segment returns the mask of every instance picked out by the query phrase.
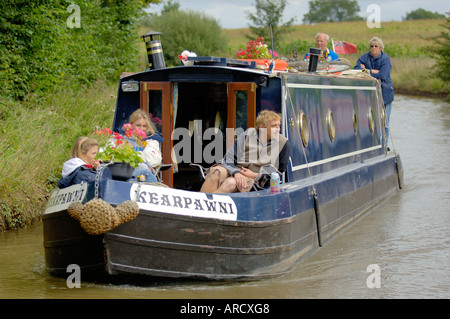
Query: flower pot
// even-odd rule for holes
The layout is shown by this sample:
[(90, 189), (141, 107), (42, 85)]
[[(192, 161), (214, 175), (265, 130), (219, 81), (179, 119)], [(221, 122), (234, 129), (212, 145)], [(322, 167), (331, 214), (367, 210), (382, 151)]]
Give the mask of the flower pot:
[[(255, 61), (257, 65), (262, 65), (266, 67), (266, 69), (267, 71), (269, 67), (271, 62), (271, 59), (240, 59), (246, 61), (251, 62)], [(284, 71), (287, 70), (287, 62), (284, 60), (274, 60), (275, 63), (274, 70)]]
[(108, 166), (111, 172), (113, 179), (117, 180), (126, 181), (132, 177), (132, 174), (134, 170), (134, 167), (133, 167), (127, 163), (121, 162), (117, 162), (109, 165)]

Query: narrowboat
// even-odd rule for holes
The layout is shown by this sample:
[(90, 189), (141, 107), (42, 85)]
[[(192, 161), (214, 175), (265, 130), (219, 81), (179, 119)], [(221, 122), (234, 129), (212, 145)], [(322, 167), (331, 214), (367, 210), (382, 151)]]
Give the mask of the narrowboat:
[[(46, 268), (51, 275), (67, 276), (67, 266), (74, 264), (80, 267), (82, 274), (130, 275), (215, 280), (252, 280), (286, 274), (298, 263), (335, 237), (346, 227), (401, 189), (403, 174), (400, 155), (387, 149), (384, 130), (384, 108), (379, 84), (374, 78), (343, 73), (318, 72), (313, 66), (307, 72), (295, 72), (288, 68), (258, 67), (256, 62), (214, 57), (189, 57), (190, 64), (166, 68), (159, 40), (153, 40), (154, 32), (146, 43), (150, 67), (143, 72), (125, 75), (120, 80), (112, 129), (118, 132), (135, 109), (142, 109), (161, 121), (157, 126), (164, 139), (162, 146), (163, 161), (169, 168), (160, 173), (161, 183), (152, 184), (115, 179), (85, 183), (53, 191), (43, 216), (44, 243)], [(208, 168), (220, 160), (239, 132), (254, 126), (257, 113), (267, 109), (282, 114), (282, 133), (292, 143), (288, 169), (282, 176), (278, 194), (268, 189), (256, 189), (247, 193), (214, 194), (199, 192), (203, 181), (202, 168)], [(140, 211), (135, 218), (101, 234), (89, 235), (68, 212), (68, 207), (75, 202), (85, 204), (97, 197), (115, 208), (125, 201), (136, 201)]]

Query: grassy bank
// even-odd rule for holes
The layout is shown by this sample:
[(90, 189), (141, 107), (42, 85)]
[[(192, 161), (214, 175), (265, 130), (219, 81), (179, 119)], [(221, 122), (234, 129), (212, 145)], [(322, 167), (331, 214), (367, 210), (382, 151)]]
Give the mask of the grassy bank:
[[(92, 134), (96, 128), (110, 127), (116, 101), (117, 83), (98, 82), (93, 87), (81, 89), (75, 92), (64, 89), (55, 90), (43, 96), (27, 96), (23, 102), (0, 102), (0, 230), (21, 227), (38, 219), (43, 210), (49, 192), (60, 177), (62, 163), (68, 159), (72, 144), (79, 136)], [(380, 36), (385, 43), (386, 51), (392, 58), (393, 67), (392, 76), (397, 91), (419, 94), (442, 94), (448, 91), (448, 85), (431, 75), (430, 70), (434, 65), (434, 60), (428, 56), (424, 48), (432, 43), (429, 39), (442, 31), (439, 20), (382, 23), (382, 29), (368, 29), (365, 22), (335, 23), (293, 26), (293, 32), (286, 35), (277, 51), (290, 58), (292, 48), (307, 48), (314, 45), (314, 37), (317, 32), (326, 32), (336, 40), (342, 40), (358, 44), (359, 53), (344, 56), (354, 64), (359, 56), (368, 50), (367, 42), (373, 36)], [(229, 49), (222, 54), (233, 59), (238, 47), (245, 47), (247, 29), (223, 30), (229, 40)], [(140, 45), (140, 66), (135, 69), (143, 70), (146, 62), (146, 49), (139, 38)], [(143, 30), (140, 35), (149, 30)], [(299, 51), (300, 56), (305, 52)]]
[(92, 134), (97, 127), (110, 127), (113, 118), (116, 96), (116, 83), (109, 85), (98, 83), (89, 89), (83, 89), (77, 92), (59, 91), (37, 100), (30, 96), (22, 103), (10, 102), (0, 106), (1, 133), (0, 142), (0, 230), (21, 227), (31, 223), (38, 218), (44, 207), (48, 193), (53, 187), (53, 183), (59, 179), (63, 161), (68, 159), (73, 142), (80, 136)]

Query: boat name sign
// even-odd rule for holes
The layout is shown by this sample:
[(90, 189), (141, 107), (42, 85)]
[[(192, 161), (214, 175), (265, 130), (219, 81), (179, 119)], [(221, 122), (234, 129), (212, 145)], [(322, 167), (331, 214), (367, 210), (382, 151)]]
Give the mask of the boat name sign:
[(86, 198), (87, 192), (87, 183), (80, 183), (82, 184), (77, 184), (63, 189), (59, 189), (52, 192), (46, 206), (45, 214), (63, 210), (68, 208), (69, 205), (76, 202), (82, 202)]
[(198, 193), (168, 188), (149, 185), (139, 185), (135, 183), (130, 190), (130, 198), (136, 201), (141, 209), (151, 211), (174, 214), (188, 216), (237, 221), (237, 209), (235, 204), (231, 197), (226, 195), (219, 195), (202, 193)]

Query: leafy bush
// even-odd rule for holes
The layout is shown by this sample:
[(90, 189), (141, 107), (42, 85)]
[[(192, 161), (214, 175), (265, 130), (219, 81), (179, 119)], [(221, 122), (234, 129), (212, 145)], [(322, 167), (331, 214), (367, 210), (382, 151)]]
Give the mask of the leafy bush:
[(106, 80), (117, 79), (122, 72), (137, 67), (137, 22), (144, 14), (143, 9), (149, 2), (159, 2), (159, 0), (130, 0), (125, 2), (120, 0), (87, 0), (79, 2), (78, 13), (81, 20), (80, 28), (70, 28), (67, 22), (76, 11), (67, 11), (70, 2), (63, 0), (20, 1), (12, 0), (1, 0), (0, 5), (0, 54), (2, 58), (0, 64), (0, 97), (21, 100), (29, 93), (43, 94), (56, 86), (74, 87), (88, 86), (99, 79)]
[(51, 42), (51, 39), (56, 38), (59, 31), (58, 25), (53, 26), (50, 20), (57, 21), (62, 18), (63, 8), (62, 1), (53, 0), (42, 1), (40, 4), (35, 1), (23, 1), (5, 0), (0, 3), (0, 41), (2, 45), (0, 47), (0, 54), (2, 58), (0, 73), (1, 77), (0, 94), (1, 97), (10, 97), (14, 99), (21, 98), (30, 90), (31, 82), (33, 78), (41, 69), (42, 63), (37, 62), (37, 57), (41, 55), (39, 51), (44, 51), (44, 56), (49, 57), (45, 53), (52, 53), (47, 48)]
[(178, 56), (183, 50), (187, 50), (195, 52), (199, 56), (210, 56), (217, 55), (221, 52), (225, 51), (227, 47), (227, 40), (222, 34), (221, 28), (216, 20), (205, 15), (197, 12), (173, 9), (164, 12), (160, 15), (152, 17), (150, 23), (152, 30), (162, 32), (161, 41), (165, 60), (167, 66), (175, 65), (176, 66), (181, 65)]
[(447, 93), (448, 91), (448, 84), (450, 80), (450, 74), (449, 76), (450, 68), (450, 17), (447, 18), (442, 26), (445, 29), (440, 32), (440, 35), (434, 38), (434, 44), (427, 48), (435, 57), (437, 62), (434, 68), (434, 75), (441, 79), (447, 83)]
[(433, 12), (426, 10), (422, 8), (418, 8), (420, 9), (417, 9), (407, 13), (405, 18), (402, 20), (409, 20), (428, 19), (440, 19), (445, 18), (445, 15), (437, 12)]

